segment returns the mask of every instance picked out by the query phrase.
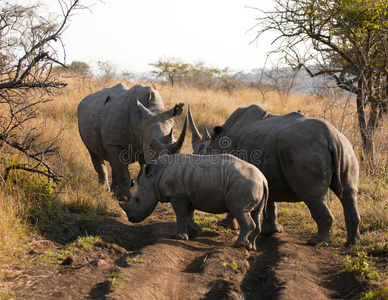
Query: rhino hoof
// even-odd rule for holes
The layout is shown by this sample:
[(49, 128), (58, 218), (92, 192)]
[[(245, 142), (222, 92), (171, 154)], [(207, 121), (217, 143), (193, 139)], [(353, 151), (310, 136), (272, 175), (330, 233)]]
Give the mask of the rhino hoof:
[(202, 231), (202, 230), (199, 226), (197, 227), (188, 227), (188, 234), (189, 238), (194, 238), (198, 236)]
[(251, 243), (249, 243), (249, 244), (245, 246), (248, 251), (255, 251), (256, 250), (256, 246)]
[(331, 241), (328, 239), (324, 239), (316, 237), (311, 238), (308, 242), (308, 244), (315, 246), (316, 245), (321, 244), (326, 246), (330, 246), (331, 245)]
[(236, 241), (233, 245), (233, 247), (238, 248), (240, 248), (248, 246), (250, 244), (249, 241)]
[(172, 239), (181, 240), (189, 240), (189, 238), (187, 234), (185, 233), (181, 234), (183, 233), (174, 233), (171, 237)]
[(261, 234), (264, 235), (270, 235), (274, 233), (279, 233), (283, 232), (283, 228), (280, 224), (276, 222), (271, 224), (267, 223), (264, 222), (262, 226)]
[(361, 240), (359, 236), (357, 237), (352, 239), (348, 239), (345, 244), (346, 247), (349, 247), (354, 245), (360, 242), (360, 240)]

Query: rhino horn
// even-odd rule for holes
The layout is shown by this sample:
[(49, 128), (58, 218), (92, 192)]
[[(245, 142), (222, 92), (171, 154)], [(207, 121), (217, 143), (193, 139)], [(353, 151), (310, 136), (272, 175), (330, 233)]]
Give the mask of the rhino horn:
[(188, 115), (191, 129), (192, 133), (192, 143), (194, 143), (199, 140), (202, 140), (202, 137), (197, 128), (195, 124), (194, 120), (192, 116), (190, 105), (188, 105)]
[(178, 140), (170, 146), (168, 148), (171, 154), (177, 153), (181, 148), (183, 144), (185, 136), (187, 124), (187, 118), (186, 116), (185, 121), (182, 130), (181, 134), (180, 135)]
[(209, 133), (206, 124), (205, 127), (205, 135), (203, 137), (204, 140), (210, 140), (211, 138), (210, 134)]
[(173, 129), (171, 127), (170, 133), (165, 137), (170, 141), (174, 140), (173, 139)]

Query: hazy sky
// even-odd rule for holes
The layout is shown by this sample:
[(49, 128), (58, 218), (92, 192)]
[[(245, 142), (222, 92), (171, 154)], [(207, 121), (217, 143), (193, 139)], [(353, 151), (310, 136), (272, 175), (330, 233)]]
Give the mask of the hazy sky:
[[(201, 61), (207, 66), (212, 67), (223, 68), (227, 66), (236, 71), (263, 67), (266, 54), (270, 49), (270, 44), (273, 38), (269, 35), (250, 45), (255, 36), (255, 31), (248, 31), (257, 23), (258, 11), (247, 7), (270, 9), (273, 4), (272, 0), (199, 0), (193, 1), (171, 0), (104, 0), (104, 3), (97, 0), (84, 0), (83, 3), (88, 5), (94, 3), (90, 11), (86, 10), (77, 11), (63, 37), (66, 50), (66, 60), (68, 64), (75, 60), (82, 61), (92, 64), (98, 61), (107, 61), (116, 65), (119, 71), (144, 72), (153, 68), (148, 65), (162, 56), (181, 58), (184, 62), (195, 63)], [(44, 3), (56, 4), (54, 0), (40, 0)]]

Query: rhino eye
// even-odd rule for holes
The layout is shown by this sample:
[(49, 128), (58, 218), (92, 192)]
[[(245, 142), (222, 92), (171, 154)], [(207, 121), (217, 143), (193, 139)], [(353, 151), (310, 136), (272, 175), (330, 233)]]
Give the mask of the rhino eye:
[(140, 203), (139, 198), (135, 198), (135, 202), (139, 204)]

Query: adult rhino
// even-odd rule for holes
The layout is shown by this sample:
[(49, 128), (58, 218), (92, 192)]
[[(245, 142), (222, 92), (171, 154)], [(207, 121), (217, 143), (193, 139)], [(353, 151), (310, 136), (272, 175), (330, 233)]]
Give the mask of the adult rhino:
[[(251, 163), (260, 169), (267, 179), (270, 191), (267, 212), (267, 216), (263, 223), (262, 234), (270, 234), (276, 232), (282, 232), (282, 227), (277, 221), (277, 207), (275, 202), (305, 202), (318, 226), (318, 232), (316, 236), (310, 239), (309, 243), (314, 245), (323, 242), (330, 244), (329, 231), (333, 222), (333, 217), (325, 201), (325, 194), (329, 188), (337, 195), (343, 206), (347, 231), (347, 244), (355, 242), (360, 239), (359, 227), (360, 219), (357, 206), (357, 199), (359, 167), (350, 142), (335, 128), (328, 121), (310, 118), (295, 112), (279, 116), (271, 114), (257, 105), (243, 108), (238, 108), (226, 121), (222, 126), (215, 126), (211, 137), (208, 132), (202, 137), (195, 124), (189, 106), (189, 120), (192, 133), (192, 146), (195, 153), (231, 153)], [(229, 214), (226, 220), (231, 219)]]
[(80, 136), (90, 154), (93, 165), (98, 175), (99, 182), (109, 190), (107, 167), (103, 161), (108, 161), (112, 170), (112, 189), (117, 189), (117, 198), (121, 201), (126, 201), (131, 197), (130, 190), (130, 174), (128, 168), (128, 164), (138, 161), (141, 165), (148, 161), (156, 159), (162, 153), (175, 153), (179, 151), (183, 143), (186, 129), (186, 119), (178, 141), (174, 139), (172, 134), (173, 122), (172, 118), (181, 115), (184, 103), (176, 104), (171, 110), (166, 110), (161, 97), (159, 93), (151, 87), (140, 85), (136, 85), (129, 89), (121, 83), (113, 87), (104, 89), (86, 97), (81, 101), (78, 107), (78, 121)]

